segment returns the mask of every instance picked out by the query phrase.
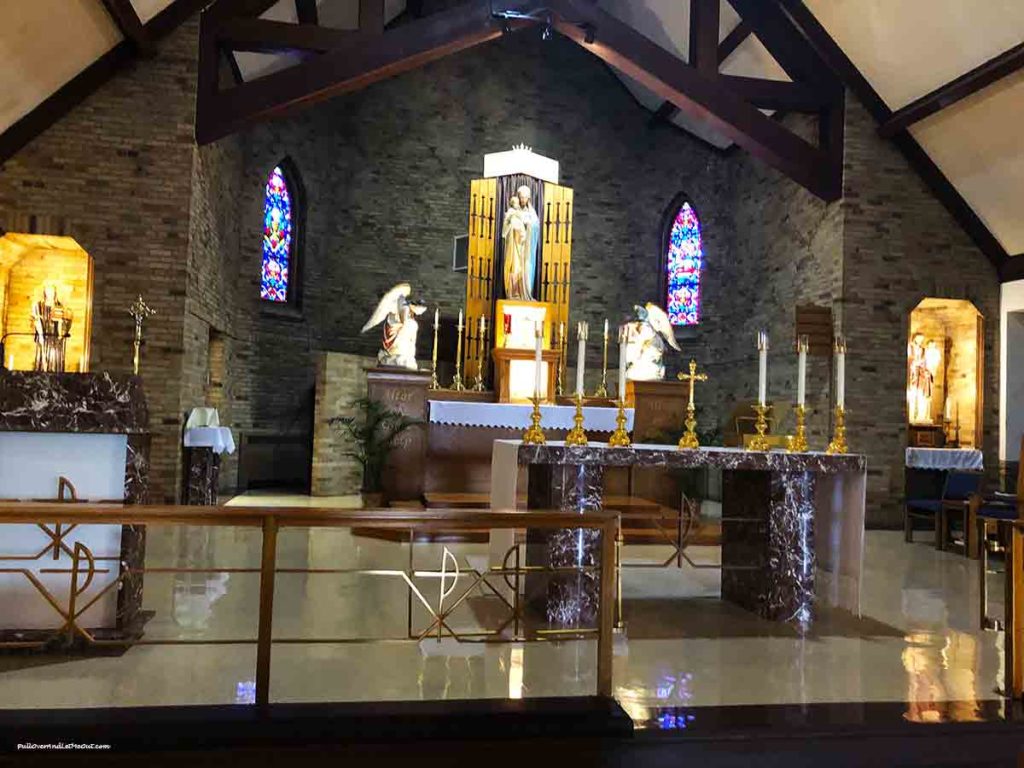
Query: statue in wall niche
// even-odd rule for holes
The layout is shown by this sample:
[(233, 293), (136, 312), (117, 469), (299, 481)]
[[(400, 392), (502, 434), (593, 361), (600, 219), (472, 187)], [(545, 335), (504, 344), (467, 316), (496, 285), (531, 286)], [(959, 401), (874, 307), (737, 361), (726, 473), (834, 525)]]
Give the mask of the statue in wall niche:
[(411, 287), (409, 283), (399, 283), (388, 291), (382, 298), (372, 316), (363, 327), (361, 332), (365, 332), (384, 321), (382, 344), (377, 356), (378, 364), (382, 366), (406, 368), (412, 370), (418, 370), (416, 358), (416, 343), (418, 328), (416, 317), (426, 311), (426, 305), (410, 299)]
[(44, 285), (41, 299), (33, 303), (31, 313), (35, 345), (35, 353), (34, 370), (46, 372), (64, 372), (66, 342), (70, 335), (73, 318), (73, 311), (61, 302), (57, 294), (56, 286), (52, 284)]
[(529, 301), (535, 300), (532, 293), (535, 275), (540, 228), (540, 222), (531, 202), (531, 189), (525, 185), (518, 188), (515, 195), (510, 198), (508, 208), (504, 214), (502, 228), (503, 256), (503, 280), (506, 299)]
[(649, 302), (644, 306), (634, 305), (635, 321), (627, 324), (629, 335), (626, 344), (626, 379), (641, 381), (663, 380), (665, 376), (665, 367), (663, 361), (665, 344), (677, 351), (681, 351), (668, 316), (662, 308), (655, 304)]
[(908, 346), (908, 376), (907, 397), (909, 422), (915, 424), (929, 424), (933, 423), (932, 410), (932, 400), (934, 381), (940, 365), (942, 353), (936, 341), (927, 341), (922, 333), (914, 333)]

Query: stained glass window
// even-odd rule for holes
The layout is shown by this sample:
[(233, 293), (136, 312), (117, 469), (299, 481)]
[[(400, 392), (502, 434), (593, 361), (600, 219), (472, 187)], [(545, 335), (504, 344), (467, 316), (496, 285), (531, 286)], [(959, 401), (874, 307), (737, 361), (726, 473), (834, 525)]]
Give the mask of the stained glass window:
[(676, 214), (669, 232), (665, 262), (666, 276), (666, 310), (672, 324), (678, 326), (695, 325), (700, 322), (701, 310), (701, 299), (700, 284), (703, 260), (700, 226), (696, 213), (689, 203), (683, 203)]
[(288, 302), (288, 293), (292, 262), (293, 238), (293, 222), (292, 199), (285, 177), (280, 167), (275, 167), (269, 175), (265, 191), (264, 219), (260, 299), (280, 303)]

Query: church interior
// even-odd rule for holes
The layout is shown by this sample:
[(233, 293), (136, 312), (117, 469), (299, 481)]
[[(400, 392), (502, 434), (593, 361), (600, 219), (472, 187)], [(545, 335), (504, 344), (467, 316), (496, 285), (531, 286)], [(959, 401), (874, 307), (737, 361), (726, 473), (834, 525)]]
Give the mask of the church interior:
[(742, 765), (745, 739), (763, 746), (762, 764), (1003, 765), (1024, 751), (1024, 137), (1024, 3), (946, 0), (35, 0), (6, 8), (0, 154), (0, 748), (45, 750), (50, 742), (100, 743), (120, 753), (312, 746), (361, 761), (493, 759), (495, 743), (526, 760), (555, 753), (633, 765), (650, 758)]

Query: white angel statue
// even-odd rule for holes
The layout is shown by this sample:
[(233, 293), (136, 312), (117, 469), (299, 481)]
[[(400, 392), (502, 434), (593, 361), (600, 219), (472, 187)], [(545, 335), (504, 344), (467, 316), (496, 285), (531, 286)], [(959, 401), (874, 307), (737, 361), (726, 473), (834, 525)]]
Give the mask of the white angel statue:
[(665, 376), (663, 357), (666, 342), (673, 350), (681, 351), (675, 337), (674, 331), (668, 316), (663, 309), (649, 301), (644, 307), (635, 304), (634, 309), (637, 320), (628, 324), (629, 336), (626, 347), (626, 356), (627, 364), (626, 373), (627, 379), (643, 381), (656, 380), (663, 380)]
[(416, 351), (416, 342), (419, 324), (415, 318), (426, 310), (426, 306), (409, 299), (412, 287), (407, 283), (400, 283), (388, 291), (382, 298), (372, 316), (363, 327), (361, 332), (365, 332), (384, 321), (382, 346), (377, 356), (378, 364), (382, 366), (406, 368), (412, 370), (417, 370)]

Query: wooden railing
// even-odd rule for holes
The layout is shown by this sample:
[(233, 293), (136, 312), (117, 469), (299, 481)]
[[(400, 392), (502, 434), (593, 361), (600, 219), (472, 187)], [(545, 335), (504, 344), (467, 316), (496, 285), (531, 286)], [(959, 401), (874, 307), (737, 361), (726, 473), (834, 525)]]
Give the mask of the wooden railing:
[[(152, 525), (176, 525), (259, 528), (262, 532), (260, 568), (256, 569), (223, 569), (232, 571), (247, 570), (260, 573), (258, 628), (256, 639), (233, 641), (257, 644), (255, 703), (268, 704), (273, 627), (274, 586), (276, 573), (314, 572), (303, 569), (280, 569), (277, 565), (277, 535), (282, 528), (372, 528), (408, 531), (410, 543), (420, 534), (517, 529), (595, 529), (601, 531), (601, 565), (593, 567), (563, 568), (520, 566), (517, 556), (514, 565), (493, 566), (475, 576), (474, 585), (486, 585), (498, 594), (486, 579), (514, 577), (514, 605), (510, 605), (518, 625), (520, 607), (518, 591), (519, 577), (529, 571), (562, 572), (598, 571), (599, 605), (597, 620), (597, 694), (610, 697), (612, 690), (612, 637), (616, 600), (616, 542), (619, 518), (612, 512), (571, 513), (555, 511), (537, 511), (364, 509), (142, 505), (126, 505), (0, 502), (0, 524), (73, 525), (87, 524)], [(85, 591), (95, 571), (94, 558), (78, 543), (73, 549), (63, 546), (71, 560), (68, 611), (63, 611), (38, 581), (32, 582), (65, 619), (65, 625), (55, 632), (91, 640), (90, 631), (78, 625), (77, 618), (99, 597), (95, 595), (85, 608), (75, 608), (75, 597)], [(445, 623), (447, 613), (440, 603), (436, 610), (424, 599), (412, 580), (423, 572), (388, 571), (390, 575), (401, 576), (432, 617), (438, 634), (461, 640)], [(22, 573), (32, 581), (32, 573), (19, 562), (17, 567), (6, 567), (0, 555), (0, 573)], [(317, 569), (316, 573), (386, 573), (353, 569)], [(290, 643), (333, 642), (329, 639), (305, 638), (286, 640)], [(140, 568), (133, 571), (143, 575), (148, 571), (187, 571), (191, 569)], [(204, 643), (199, 641), (157, 640), (159, 644)], [(119, 644), (147, 644), (144, 638), (132, 638)], [(202, 568), (203, 573), (218, 572), (218, 568)], [(581, 629), (578, 634), (596, 633), (594, 629)], [(85, 576), (85, 586), (79, 587), (79, 576)], [(500, 642), (506, 639), (499, 635), (489, 641)], [(52, 543), (55, 555), (61, 542)], [(114, 585), (129, 574), (121, 573)]]

